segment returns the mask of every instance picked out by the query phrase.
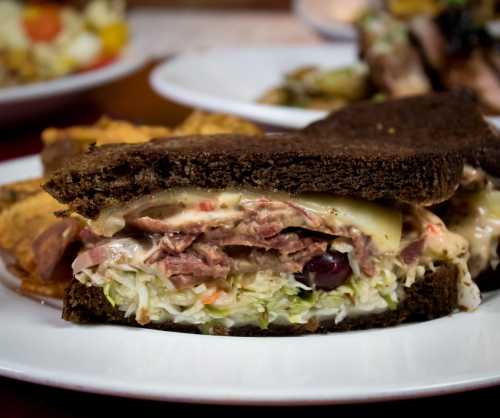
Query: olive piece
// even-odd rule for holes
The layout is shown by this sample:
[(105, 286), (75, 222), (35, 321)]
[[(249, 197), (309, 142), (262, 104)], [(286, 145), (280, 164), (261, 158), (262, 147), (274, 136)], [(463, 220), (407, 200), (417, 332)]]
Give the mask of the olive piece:
[(335, 251), (326, 253), (322, 255), (314, 257), (305, 264), (302, 273), (296, 274), (295, 279), (309, 286), (317, 289), (330, 291), (335, 289), (344, 283), (352, 273), (352, 271), (346, 254)]

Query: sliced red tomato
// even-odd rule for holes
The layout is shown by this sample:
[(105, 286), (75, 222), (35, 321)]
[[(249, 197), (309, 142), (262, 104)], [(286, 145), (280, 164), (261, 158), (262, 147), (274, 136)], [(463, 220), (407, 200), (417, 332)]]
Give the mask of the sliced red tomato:
[(207, 212), (212, 211), (216, 208), (215, 207), (212, 201), (208, 200), (204, 200), (206, 201), (201, 201), (199, 204), (199, 209), (202, 211)]
[(116, 60), (117, 56), (101, 55), (92, 62), (86, 66), (80, 69), (79, 72), (86, 72), (98, 69), (104, 67), (108, 65)]
[(441, 232), (441, 229), (439, 225), (432, 224), (428, 224), (426, 229), (430, 234), (435, 235)]
[(59, 33), (62, 29), (62, 22), (60, 12), (60, 8), (56, 5), (34, 5), (32, 6), (27, 6), (24, 13), (23, 22), (24, 30), (30, 39), (35, 42), (48, 42), (53, 40)]

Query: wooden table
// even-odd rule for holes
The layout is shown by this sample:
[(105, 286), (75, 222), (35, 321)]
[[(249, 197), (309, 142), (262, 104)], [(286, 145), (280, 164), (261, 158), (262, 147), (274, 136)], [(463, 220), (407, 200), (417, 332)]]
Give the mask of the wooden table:
[[(39, 137), (41, 130), (48, 126), (62, 126), (91, 123), (103, 114), (119, 118), (129, 119), (137, 122), (173, 125), (178, 123), (189, 114), (190, 109), (165, 101), (152, 92), (148, 85), (147, 77), (153, 63), (132, 76), (84, 95), (75, 103), (61, 112), (16, 128), (0, 129), (2, 140), (0, 148), (0, 161), (39, 152), (41, 148)], [(182, 413), (215, 414), (228, 411), (228, 407), (175, 404), (117, 398), (74, 392), (0, 378), (0, 418), (19, 418), (24, 417), (52, 418), (87, 417), (100, 413), (111, 414), (114, 418), (130, 412), (151, 416), (164, 416)], [(343, 405), (317, 408), (322, 412), (328, 408), (328, 414), (345, 417), (352, 417), (364, 415), (387, 417), (401, 417), (409, 412), (425, 414), (443, 410), (449, 415), (452, 411), (461, 411), (465, 405), (474, 405), (487, 413), (489, 407), (495, 410), (500, 391), (500, 386), (461, 394), (416, 400), (357, 405)], [(236, 411), (231, 409), (231, 414), (250, 410), (247, 408), (235, 407)]]

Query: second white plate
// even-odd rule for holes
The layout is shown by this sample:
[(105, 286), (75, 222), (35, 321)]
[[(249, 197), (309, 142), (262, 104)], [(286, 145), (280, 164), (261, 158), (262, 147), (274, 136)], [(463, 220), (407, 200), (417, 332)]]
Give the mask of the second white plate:
[(306, 65), (318, 65), (324, 68), (332, 68), (351, 64), (357, 62), (357, 51), (355, 45), (295, 46), (277, 47), (212, 49), (204, 51), (183, 54), (162, 64), (153, 71), (150, 80), (155, 91), (165, 97), (189, 106), (199, 107), (207, 110), (235, 114), (262, 123), (291, 128), (301, 128), (314, 121), (323, 118), (327, 113), (323, 111), (307, 110), (295, 108), (264, 105), (255, 102), (265, 91), (281, 83), (285, 74), (298, 67)]
[(147, 57), (132, 43), (116, 61), (101, 68), (83, 73), (72, 74), (58, 79), (11, 87), (0, 88), (0, 123), (9, 123), (18, 122), (22, 119), (37, 116), (70, 102), (77, 94), (94, 87), (108, 83), (132, 73), (145, 64)]

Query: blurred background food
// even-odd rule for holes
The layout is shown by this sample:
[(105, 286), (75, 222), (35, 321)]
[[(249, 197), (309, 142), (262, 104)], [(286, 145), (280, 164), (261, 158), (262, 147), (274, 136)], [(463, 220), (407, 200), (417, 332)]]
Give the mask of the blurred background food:
[(406, 19), (421, 15), (433, 17), (441, 13), (446, 9), (450, 7), (460, 6), (464, 6), (468, 8), (476, 21), (484, 23), (497, 17), (500, 12), (500, 7), (497, 0), (386, 0), (387, 9), (397, 17)]
[(266, 91), (259, 99), (259, 103), (333, 111), (355, 101), (372, 99), (381, 100), (396, 97), (429, 93), (435, 91), (466, 90), (476, 97), (485, 112), (489, 114), (500, 114), (500, 41), (489, 28), (488, 23), (497, 17), (500, 10), (500, 2), (488, 0), (418, 0), (356, 1), (352, 2), (331, 0), (330, 12), (335, 18), (352, 23), (357, 29), (357, 42), (361, 63), (343, 68), (320, 68), (314, 66), (299, 68), (285, 75), (283, 84)]
[(316, 66), (309, 66), (298, 68), (286, 75), (283, 85), (270, 89), (259, 99), (260, 103), (271, 105), (300, 107), (304, 108), (331, 111), (338, 109), (350, 103), (368, 98), (371, 91), (369, 84), (369, 69), (364, 63), (329, 70), (324, 70)]
[(102, 67), (116, 59), (127, 43), (128, 30), (125, 18), (125, 2), (121, 0), (92, 0), (84, 2), (36, 1), (1, 0), (0, 5), (0, 87), (10, 86), (52, 79), (78, 72), (83, 72)]
[[(340, 21), (351, 23), (355, 23), (367, 10), (380, 9), (384, 9), (391, 14), (398, 18), (407, 19), (422, 15), (431, 17), (436, 16), (449, 7), (460, 6), (467, 6), (477, 20), (484, 23), (497, 17), (500, 13), (500, 7), (497, 0), (328, 0), (324, 2), (327, 6), (329, 13), (332, 17)], [(311, 2), (320, 3), (313, 0)]]

